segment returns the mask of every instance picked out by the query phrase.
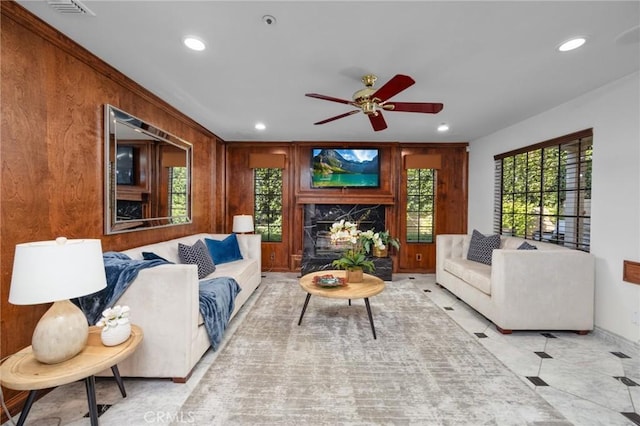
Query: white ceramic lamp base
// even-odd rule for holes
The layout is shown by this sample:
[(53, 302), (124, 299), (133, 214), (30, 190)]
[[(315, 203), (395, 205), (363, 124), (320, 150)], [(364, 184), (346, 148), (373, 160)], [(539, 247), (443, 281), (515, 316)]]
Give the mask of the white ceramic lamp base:
[(56, 364), (72, 358), (80, 352), (86, 345), (88, 337), (88, 323), (86, 317), (78, 307), (68, 300), (56, 301), (39, 321), (34, 331), (32, 339), (32, 347), (34, 356), (38, 361), (48, 364)]

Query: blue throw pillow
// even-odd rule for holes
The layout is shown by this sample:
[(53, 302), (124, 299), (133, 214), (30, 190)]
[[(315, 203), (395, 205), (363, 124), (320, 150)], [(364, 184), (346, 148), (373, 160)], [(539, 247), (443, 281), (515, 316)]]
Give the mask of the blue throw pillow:
[(172, 263), (174, 262), (170, 262), (166, 259), (152, 252), (142, 252), (143, 259), (146, 260), (160, 260), (167, 261), (168, 263)]
[(537, 247), (534, 245), (527, 243), (529, 242), (524, 241), (518, 248), (517, 246), (517, 250), (537, 250)]
[(215, 264), (221, 264), (243, 259), (242, 255), (241, 255), (237, 239), (236, 234), (231, 234), (223, 240), (216, 240), (205, 238), (205, 242), (211, 256)]
[(500, 248), (500, 235), (498, 234), (486, 236), (474, 229), (471, 238), (467, 255), (467, 259), (481, 263), (491, 265), (492, 261), (492, 250)]

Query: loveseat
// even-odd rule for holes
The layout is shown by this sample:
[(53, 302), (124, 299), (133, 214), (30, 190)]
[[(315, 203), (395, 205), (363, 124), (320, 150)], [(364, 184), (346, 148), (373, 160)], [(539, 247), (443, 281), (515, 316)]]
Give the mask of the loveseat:
[[(121, 376), (171, 378), (176, 382), (185, 382), (189, 377), (193, 368), (210, 346), (210, 342), (199, 307), (199, 286), (198, 269), (195, 264), (182, 264), (178, 252), (178, 243), (191, 246), (199, 240), (209, 239), (222, 241), (230, 234), (198, 234), (126, 250), (122, 252), (133, 259), (143, 259), (143, 253), (151, 253), (174, 263), (140, 270), (136, 278), (116, 303), (129, 306), (131, 322), (142, 327), (144, 337), (140, 347), (128, 358), (117, 365)], [(241, 288), (235, 299), (235, 306), (230, 318), (234, 317), (261, 282), (261, 236), (253, 234), (236, 234), (242, 259), (216, 265), (215, 271), (204, 278), (233, 277)], [(104, 374), (110, 374), (108, 369)]]
[(574, 330), (583, 334), (594, 328), (594, 275), (595, 261), (593, 255), (554, 244), (513, 237), (498, 236), (500, 246), (489, 253), (490, 265), (467, 259), (472, 235), (457, 234), (437, 235), (436, 258), (436, 282), (447, 289), (496, 325), (500, 332), (509, 333), (513, 330)]

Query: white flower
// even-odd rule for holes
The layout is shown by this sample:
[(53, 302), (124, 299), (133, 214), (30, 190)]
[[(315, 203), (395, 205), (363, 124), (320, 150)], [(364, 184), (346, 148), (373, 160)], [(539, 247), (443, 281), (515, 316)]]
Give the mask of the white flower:
[(349, 242), (353, 244), (357, 243), (361, 232), (357, 228), (357, 224), (347, 221), (343, 219), (338, 222), (333, 223), (330, 229), (330, 236), (332, 243), (341, 242)]
[(127, 306), (123, 306), (117, 305), (112, 308), (108, 308), (102, 312), (102, 317), (96, 324), (97, 326), (102, 327), (106, 329), (110, 328), (114, 328), (119, 325), (129, 323), (129, 318), (128, 320), (130, 308)]

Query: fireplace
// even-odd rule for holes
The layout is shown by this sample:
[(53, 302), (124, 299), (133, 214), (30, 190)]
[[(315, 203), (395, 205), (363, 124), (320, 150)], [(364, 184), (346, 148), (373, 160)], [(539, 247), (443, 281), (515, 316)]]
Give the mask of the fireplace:
[(359, 224), (359, 229), (365, 231), (373, 228), (376, 232), (385, 230), (385, 209), (384, 205), (364, 205), (342, 204), (337, 205), (327, 204), (306, 204), (304, 208), (304, 229), (303, 254), (310, 256), (330, 254), (328, 255), (335, 255), (336, 249), (330, 245), (329, 230), (333, 223), (342, 220), (347, 220)]
[(117, 200), (117, 208), (116, 212), (117, 220), (128, 220), (143, 219), (143, 203), (139, 201), (121, 200)]
[[(335, 269), (330, 263), (338, 258), (346, 247), (341, 247), (331, 244), (329, 231), (333, 223), (343, 220), (357, 223), (360, 230), (365, 231), (372, 229), (376, 232), (383, 231), (385, 227), (385, 205), (330, 204), (305, 204), (304, 209), (304, 228), (303, 251), (301, 267), (302, 275), (315, 271)], [(373, 259), (376, 266), (374, 274), (384, 280), (391, 280), (391, 259)]]

